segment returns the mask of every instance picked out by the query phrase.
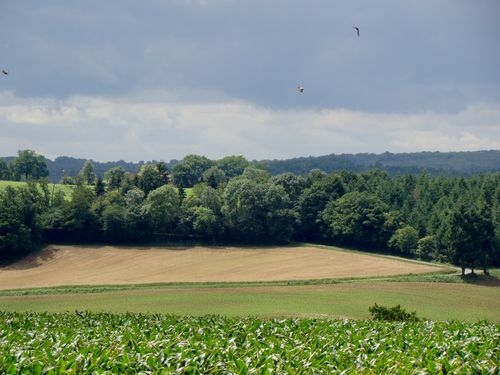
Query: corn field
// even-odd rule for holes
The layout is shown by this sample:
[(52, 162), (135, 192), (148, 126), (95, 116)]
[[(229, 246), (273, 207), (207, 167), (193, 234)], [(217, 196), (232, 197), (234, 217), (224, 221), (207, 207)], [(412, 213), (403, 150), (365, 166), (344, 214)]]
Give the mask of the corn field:
[(181, 373), (194, 374), (256, 374), (375, 373), (379, 374), (398, 373), (410, 374), (465, 373), (499, 374), (499, 326), (486, 322), (473, 323), (424, 321), (408, 323), (395, 323), (367, 321), (314, 319), (280, 319), (228, 318), (217, 316), (191, 317), (139, 314), (118, 314), (81, 312), (54, 314), (0, 312), (0, 374), (98, 374), (102, 373), (159, 374)]

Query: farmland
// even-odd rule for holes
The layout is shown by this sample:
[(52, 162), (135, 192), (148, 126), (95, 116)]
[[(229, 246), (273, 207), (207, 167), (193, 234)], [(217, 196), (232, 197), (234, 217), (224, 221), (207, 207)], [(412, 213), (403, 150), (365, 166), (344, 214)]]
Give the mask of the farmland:
[(156, 313), (203, 316), (209, 314), (215, 314), (234, 317), (253, 316), (269, 318), (276, 317), (306, 317), (365, 319), (369, 317), (368, 308), (375, 303), (392, 306), (399, 304), (423, 317), (437, 321), (452, 319), (474, 322), (484, 319), (500, 324), (498, 312), (500, 308), (500, 288), (465, 284), (421, 282), (402, 282), (361, 280), (336, 284), (300, 285), (265, 285), (261, 286), (243, 285), (182, 284), (176, 285), (150, 285), (130, 287), (100, 287), (62, 290), (56, 289), (43, 290), (41, 294), (35, 290), (29, 291), (8, 291), (0, 292), (0, 303), (2, 310), (15, 311), (60, 312), (80, 310), (121, 313), (129, 312), (144, 313)]
[(500, 291), (499, 287), (450, 282), (433, 282), (437, 280), (453, 281), (462, 280), (448, 274), (452, 268), (423, 262), (415, 262), (393, 257), (366, 254), (333, 247), (304, 246), (243, 248), (227, 247), (159, 247), (151, 248), (129, 247), (52, 245), (42, 251), (0, 270), (0, 304), (3, 310), (16, 311), (60, 312), (79, 310), (122, 313), (126, 312), (195, 315), (218, 314), (228, 316), (358, 318), (368, 318), (368, 308), (375, 303), (390, 305), (400, 304), (424, 317), (435, 320), (456, 319), (473, 322), (483, 319), (499, 322), (497, 313), (500, 309)]
[[(299, 245), (284, 247), (156, 247), (52, 245), (11, 265), (0, 268), (0, 372), (9, 374), (22, 373), (87, 373), (104, 372), (183, 373), (291, 373), (299, 371), (314, 373), (346, 372), (351, 373), (439, 372), (454, 373), (481, 372), (495, 374), (498, 369), (500, 291), (496, 269), (485, 283), (474, 283), (453, 274), (456, 270), (448, 266), (365, 253), (327, 246)], [(368, 308), (375, 303), (388, 306), (401, 305), (426, 320), (409, 323), (369, 321)]]
[(295, 373), (298, 369), (311, 373), (330, 373), (346, 370), (352, 373), (411, 373), (419, 370), (430, 373), (458, 373), (479, 372), (493, 374), (497, 373), (499, 360), (498, 347), (500, 334), (497, 326), (485, 322), (473, 323), (424, 321), (413, 323), (395, 323), (344, 320), (229, 318), (216, 316), (194, 317), (103, 313), (99, 314), (77, 312), (60, 314), (12, 313), (0, 313), (0, 372), (5, 373), (89, 373), (104, 371), (115, 373), (158, 373)]
[(422, 262), (413, 262), (399, 258), (378, 256), (349, 251), (334, 247), (300, 246), (278, 247), (209, 247), (194, 246), (177, 247), (85, 246), (52, 245), (8, 267), (0, 268), (0, 289), (47, 287), (62, 285), (89, 285), (188, 282), (235, 282), (258, 281), (299, 280), (335, 278), (383, 276), (401, 274), (436, 272), (442, 271), (444, 267)]

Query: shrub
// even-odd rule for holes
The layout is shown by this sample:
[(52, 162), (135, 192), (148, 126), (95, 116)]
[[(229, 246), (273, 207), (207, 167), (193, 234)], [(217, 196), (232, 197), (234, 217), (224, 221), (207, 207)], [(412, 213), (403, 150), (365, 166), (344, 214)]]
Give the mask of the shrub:
[(372, 316), (372, 319), (382, 321), (408, 321), (412, 322), (417, 321), (420, 319), (416, 316), (416, 312), (408, 312), (399, 305), (392, 307), (378, 306), (376, 303), (368, 309)]

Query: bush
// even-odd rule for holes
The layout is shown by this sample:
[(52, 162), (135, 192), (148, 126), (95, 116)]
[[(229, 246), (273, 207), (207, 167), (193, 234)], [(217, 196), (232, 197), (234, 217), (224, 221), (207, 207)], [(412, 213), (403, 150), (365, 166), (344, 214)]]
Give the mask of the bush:
[(405, 321), (414, 322), (420, 319), (416, 316), (416, 312), (408, 312), (399, 305), (392, 307), (379, 306), (375, 304), (369, 308), (373, 320), (386, 321)]

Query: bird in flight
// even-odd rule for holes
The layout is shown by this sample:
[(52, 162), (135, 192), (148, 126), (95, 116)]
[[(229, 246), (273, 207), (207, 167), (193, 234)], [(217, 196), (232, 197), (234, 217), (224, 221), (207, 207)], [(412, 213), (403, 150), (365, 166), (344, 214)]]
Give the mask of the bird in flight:
[(358, 27), (354, 26), (353, 27), (356, 31), (357, 33), (358, 38), (360, 34), (360, 31)]
[(300, 86), (297, 87), (298, 92), (303, 93), (304, 91), (304, 87)]
[(5, 69), (2, 69), (2, 73), (5, 75), (8, 75), (9, 73), (9, 71)]

